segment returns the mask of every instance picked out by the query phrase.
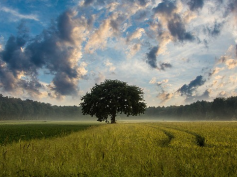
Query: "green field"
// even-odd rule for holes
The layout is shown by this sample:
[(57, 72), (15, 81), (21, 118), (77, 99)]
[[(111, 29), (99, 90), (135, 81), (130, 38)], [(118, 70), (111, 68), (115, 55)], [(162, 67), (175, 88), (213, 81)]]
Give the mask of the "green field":
[[(0, 172), (1, 176), (101, 176), (120, 176), (124, 177), (151, 176), (168, 176), (172, 177), (177, 176), (208, 176), (237, 176), (237, 122), (158, 122), (144, 123), (129, 123), (107, 124), (101, 124), (101, 126), (90, 126), (90, 124), (85, 124), (73, 123), (75, 124), (33, 123), (13, 124), (5, 123), (0, 124), (0, 130), (1, 140), (6, 129), (8, 133), (4, 135), (10, 139), (2, 141), (0, 148)], [(22, 131), (28, 137), (27, 132), (31, 132), (30, 138), (20, 139), (18, 131)], [(34, 131), (25, 131), (30, 126), (37, 127)], [(38, 131), (48, 135), (39, 137)], [(49, 132), (60, 132), (60, 129), (65, 130), (60, 133), (52, 133), (52, 137)]]
[(6, 121), (0, 123), (0, 145), (5, 145), (14, 142), (18, 142), (26, 140), (37, 139), (41, 139), (65, 136), (72, 133), (72, 132), (76, 132), (98, 124), (90, 122), (79, 122), (67, 121), (69, 122), (61, 121), (63, 122), (57, 121), (59, 122), (53, 121)]

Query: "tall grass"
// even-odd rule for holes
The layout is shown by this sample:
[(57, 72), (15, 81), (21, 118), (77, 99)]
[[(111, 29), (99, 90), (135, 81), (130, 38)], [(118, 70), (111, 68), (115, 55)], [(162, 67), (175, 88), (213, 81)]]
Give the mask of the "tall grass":
[[(237, 141), (235, 137), (237, 127), (237, 123), (224, 123), (220, 124), (216, 123), (149, 123), (137, 124), (127, 124), (105, 125), (96, 127), (92, 127), (88, 129), (73, 133), (67, 136), (48, 139), (23, 141), (5, 145), (0, 147), (0, 172), (1, 176), (125, 176), (173, 176), (236, 176), (237, 172)], [(204, 138), (205, 143), (201, 146), (197, 137)]]

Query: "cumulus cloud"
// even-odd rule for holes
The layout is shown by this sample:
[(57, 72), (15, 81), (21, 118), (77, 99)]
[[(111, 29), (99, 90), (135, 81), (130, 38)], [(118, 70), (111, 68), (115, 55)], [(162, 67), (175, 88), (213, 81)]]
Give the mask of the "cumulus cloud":
[(211, 89), (207, 89), (200, 95), (198, 95), (186, 97), (185, 101), (187, 102), (185, 103), (191, 103), (196, 101), (205, 100), (209, 100), (211, 98), (212, 90)]
[(189, 32), (186, 32), (185, 26), (183, 22), (182, 21), (181, 17), (179, 15), (175, 14), (173, 17), (173, 19), (168, 22), (168, 28), (171, 34), (174, 38), (176, 40), (178, 40), (182, 42), (185, 41), (193, 41), (195, 39), (193, 35)]
[(89, 39), (84, 49), (85, 49), (85, 51), (89, 53), (93, 53), (96, 49), (101, 48), (102, 50), (105, 46), (106, 47), (107, 42), (107, 38), (111, 36), (112, 34), (110, 23), (110, 19), (106, 19), (101, 25), (99, 29), (97, 29), (94, 33)]
[(85, 0), (84, 2), (84, 6), (87, 6), (93, 3), (95, 1), (93, 0)]
[[(44, 88), (37, 79), (38, 73), (40, 69), (47, 69), (54, 77), (49, 87), (53, 93), (51, 95), (55, 94), (59, 95), (77, 95), (78, 90), (78, 81), (85, 73), (85, 68), (83, 71), (83, 66), (79, 66), (78, 62), (81, 56), (80, 46), (79, 44), (83, 41), (83, 37), (79, 35), (81, 32), (80, 30), (85, 31), (84, 22), (79, 19), (75, 18), (73, 11), (66, 11), (60, 15), (53, 27), (45, 30), (39, 35), (34, 38), (29, 39), (29, 36), (21, 24), (18, 29), (19, 31), (17, 36), (10, 36), (6, 43), (4, 50), (0, 52), (0, 57), (2, 64), (0, 76), (1, 78), (1, 87), (7, 91), (13, 91), (20, 88), (28, 92), (31, 96), (34, 95), (40, 94), (39, 89), (44, 89)], [(24, 77), (29, 79), (25, 81)], [(10, 84), (5, 81), (7, 79)]]
[(193, 92), (197, 90), (197, 88), (203, 85), (206, 81), (203, 77), (204, 76), (199, 75), (201, 76), (198, 76), (187, 85), (188, 84), (184, 84), (179, 90), (178, 88), (178, 92), (182, 95), (180, 96), (185, 96), (189, 97), (193, 95)]
[(150, 84), (154, 84), (158, 81), (156, 81), (156, 77), (153, 77), (149, 82)]
[(167, 79), (163, 79), (165, 80), (159, 81), (157, 83), (157, 79), (158, 78), (154, 77), (148, 82), (151, 84), (155, 84), (160, 92), (157, 96), (157, 97), (160, 101), (161, 105), (162, 104), (166, 102), (172, 98), (174, 97), (174, 93), (169, 93), (165, 91), (165, 89), (168, 85), (167, 83), (170, 81)]
[(176, 1), (161, 1), (163, 2), (159, 3), (157, 7), (153, 8), (154, 13), (158, 15), (158, 19), (160, 19), (164, 28), (165, 26), (169, 31), (174, 41), (182, 41), (180, 42), (187, 41), (192, 41), (195, 39), (193, 35), (189, 32), (186, 31), (185, 24), (178, 12), (180, 11), (178, 5), (177, 7)]
[(160, 85), (166, 84), (170, 81), (167, 79), (160, 81), (157, 82), (157, 78), (155, 77), (154, 77), (148, 82), (151, 84), (157, 84), (157, 86), (162, 86)]
[(140, 51), (142, 45), (140, 43), (136, 43), (132, 45), (131, 44), (128, 48), (128, 51), (126, 52), (128, 57), (130, 58), (134, 56), (138, 51)]
[[(175, 77), (191, 69), (186, 66), (192, 64), (199, 68), (195, 63), (202, 55), (205, 59), (208, 52), (200, 51), (199, 43), (210, 44), (210, 59), (204, 72), (209, 71), (209, 80), (216, 88), (219, 83), (216, 79), (223, 79), (223, 76), (216, 76), (228, 72), (234, 72), (237, 65), (236, 59), (237, 51), (232, 39), (232, 45), (225, 54), (214, 63), (211, 58), (215, 55), (219, 55), (219, 51), (213, 54), (214, 49), (211, 45), (216, 39), (219, 44), (217, 36), (225, 35), (229, 38), (236, 37), (237, 4), (235, 0), (226, 1), (218, 0), (211, 1), (197, 0), (160, 0), (156, 1), (144, 0), (107, 0), (83, 0), (75, 7), (62, 13), (52, 22), (51, 26), (45, 29), (38, 35), (34, 37), (22, 22), (17, 29), (18, 33), (7, 38), (4, 33), (4, 40), (0, 40), (0, 52), (0, 84), (1, 90), (11, 92), (19, 90), (32, 96), (47, 95), (54, 98), (62, 98), (69, 95), (74, 96), (78, 94), (80, 79), (89, 79), (94, 66), (100, 72), (100, 66), (106, 67), (104, 74), (99, 72), (93, 78), (96, 83), (103, 81), (110, 72), (114, 72), (117, 68), (123, 68), (130, 69), (131, 65), (139, 63), (138, 69), (152, 77), (156, 71), (168, 71), (172, 69), (172, 72), (161, 72), (161, 78), (170, 78), (164, 79), (153, 78), (148, 82), (161, 91), (158, 97), (162, 103), (171, 99), (178, 93), (190, 100), (198, 98), (210, 97), (211, 90), (197, 89), (205, 83), (204, 76), (199, 76), (189, 83), (177, 88), (174, 87), (175, 93), (168, 93), (165, 88), (169, 86), (168, 82), (179, 84), (178, 81), (174, 82)], [(25, 19), (38, 21), (40, 17), (30, 14), (21, 14), (17, 10), (1, 7), (0, 13), (7, 14), (18, 19)], [(46, 85), (39, 81), (42, 72), (49, 74), (51, 79)], [(184, 67), (180, 65), (180, 58), (189, 58)], [(144, 63), (148, 65), (152, 71), (145, 71)], [(133, 59), (126, 61), (126, 56)], [(189, 53), (195, 49), (197, 53)], [(106, 60), (96, 60), (102, 57)], [(191, 45), (196, 41), (195, 47)], [(212, 61), (214, 66), (210, 69)], [(89, 64), (90, 71), (86, 69)], [(115, 53), (119, 56), (112, 57)], [(201, 95), (198, 91), (204, 91)], [(137, 72), (134, 68), (132, 72)], [(118, 72), (116, 76), (120, 77)]]
[(140, 5), (142, 6), (146, 6), (147, 2), (146, 0), (138, 0)]
[(145, 19), (148, 15), (149, 14), (148, 11), (144, 10), (141, 10), (137, 11), (134, 15), (134, 19), (137, 21), (141, 21)]
[(226, 54), (226, 55), (221, 56), (218, 60), (217, 64), (224, 64), (226, 65), (228, 69), (233, 69), (237, 66), (237, 62), (236, 59), (232, 59), (235, 57), (235, 48), (232, 46), (230, 46), (227, 51)]
[(225, 64), (227, 65), (228, 69), (232, 69), (236, 67), (237, 67), (237, 61), (234, 59), (230, 59), (226, 60)]
[(204, 30), (204, 32), (213, 37), (214, 37), (218, 36), (221, 32), (221, 30), (224, 24), (224, 22), (219, 22), (215, 21), (214, 25), (210, 27), (206, 27)]
[(154, 13), (157, 13), (168, 17), (169, 16), (173, 14), (177, 9), (176, 4), (174, 2), (170, 1), (163, 0), (162, 2), (157, 5), (157, 7), (153, 8)]
[(169, 63), (160, 62), (158, 66), (157, 63), (157, 59), (156, 54), (157, 56), (159, 48), (160, 47), (156, 46), (152, 48), (151, 49), (149, 52), (148, 54), (147, 52), (147, 59), (146, 61), (151, 68), (157, 69), (163, 71), (164, 71), (168, 68), (172, 68), (172, 65)]
[(204, 0), (186, 0), (186, 2), (190, 9), (192, 11), (200, 9), (202, 9), (204, 5)]
[(159, 49), (159, 48), (160, 47), (156, 46), (152, 48), (151, 49), (149, 52), (148, 54), (147, 52), (147, 58), (146, 62), (150, 65), (151, 68), (157, 68), (157, 61), (156, 56)]
[(157, 82), (157, 85), (160, 86), (160, 85), (168, 83), (169, 81), (170, 80), (167, 79), (163, 80), (159, 82)]
[(127, 37), (127, 42), (128, 42), (134, 39), (140, 39), (142, 35), (145, 31), (143, 28), (140, 28), (138, 29), (133, 33)]
[(225, 69), (223, 68), (221, 68), (217, 67), (213, 69), (209, 74), (209, 76), (211, 76), (217, 74), (221, 71)]
[(112, 72), (114, 72), (116, 68), (113, 64), (114, 63), (111, 63), (108, 59), (105, 63), (105, 65), (109, 67), (109, 71)]
[(159, 69), (163, 71), (164, 71), (168, 68), (172, 68), (172, 65), (169, 63), (160, 63), (160, 68)]
[(163, 92), (161, 93), (157, 96), (161, 101), (161, 105), (162, 104), (166, 102), (172, 98), (173, 98), (174, 94), (172, 93)]

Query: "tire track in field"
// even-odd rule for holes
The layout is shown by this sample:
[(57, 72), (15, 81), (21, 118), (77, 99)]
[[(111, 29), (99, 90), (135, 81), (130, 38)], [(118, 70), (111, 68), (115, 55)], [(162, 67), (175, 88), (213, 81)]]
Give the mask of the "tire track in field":
[(148, 127), (160, 130), (161, 131), (168, 137), (168, 140), (163, 140), (162, 143), (163, 146), (167, 146), (172, 142), (170, 141), (176, 137), (171, 133), (167, 131), (162, 129), (159, 127), (157, 127), (146, 125)]
[(166, 127), (165, 125), (165, 128), (172, 129), (187, 133), (192, 135), (195, 136), (196, 140), (198, 146), (203, 147), (205, 146), (205, 137), (202, 136), (194, 132), (187, 130), (183, 130), (178, 128), (170, 127)]

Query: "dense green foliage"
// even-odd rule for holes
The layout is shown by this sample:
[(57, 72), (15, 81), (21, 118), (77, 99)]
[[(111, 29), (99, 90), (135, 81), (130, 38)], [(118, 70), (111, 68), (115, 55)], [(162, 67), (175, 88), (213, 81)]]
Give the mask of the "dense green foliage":
[(0, 176), (8, 177), (21, 176), (101, 176), (111, 176), (136, 177), (153, 176), (176, 177), (184, 176), (202, 177), (213, 176), (217, 177), (230, 176), (236, 176), (237, 172), (237, 141), (236, 137), (237, 131), (237, 122), (181, 122), (177, 123), (167, 122), (162, 122), (154, 123), (120, 124), (115, 125), (110, 124), (94, 127), (62, 137), (39, 140), (22, 141), (15, 143), (0, 146)]
[(130, 86), (125, 82), (117, 80), (106, 80), (100, 84), (96, 84), (91, 90), (91, 93), (88, 93), (80, 99), (83, 101), (80, 104), (82, 108), (82, 114), (88, 114), (92, 116), (95, 115), (98, 119), (98, 121), (107, 121), (109, 115), (111, 118), (111, 123), (115, 123), (115, 118), (118, 113), (122, 114), (123, 113), (128, 116), (130, 115), (134, 116), (145, 112), (146, 105), (143, 101), (143, 93), (142, 89), (136, 86)]
[(50, 123), (46, 122), (12, 122), (14, 123), (10, 122), (5, 123), (1, 123), (0, 126), (0, 145), (5, 145), (9, 143), (27, 140), (36, 139), (42, 139), (56, 137), (61, 137), (70, 134), (70, 133), (80, 131), (85, 129), (91, 126), (93, 124), (84, 123), (84, 124), (76, 122), (64, 123), (66, 122), (54, 122)]
[(145, 116), (161, 119), (169, 120), (223, 120), (236, 120), (237, 116), (237, 97), (231, 97), (229, 98), (217, 98), (212, 102), (202, 101), (198, 101), (189, 105), (174, 106), (162, 107), (149, 107), (146, 109)]

